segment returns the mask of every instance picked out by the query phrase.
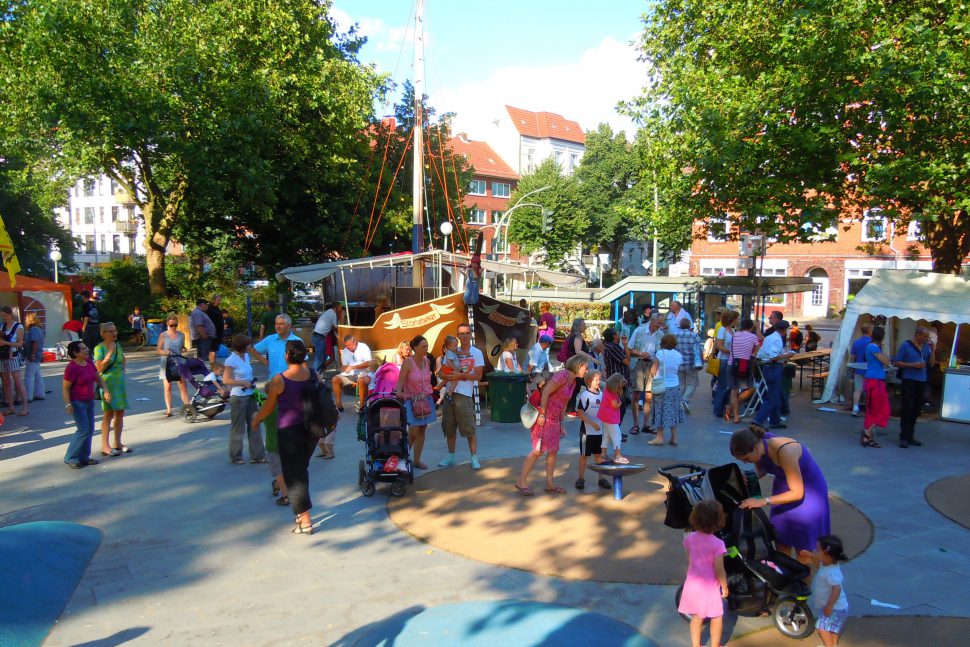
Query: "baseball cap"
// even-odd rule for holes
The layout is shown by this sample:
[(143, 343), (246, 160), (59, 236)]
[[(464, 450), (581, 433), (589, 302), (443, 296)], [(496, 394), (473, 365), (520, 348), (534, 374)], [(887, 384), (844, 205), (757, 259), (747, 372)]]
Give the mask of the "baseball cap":
[(539, 337), (539, 342), (542, 343), (553, 343), (553, 339), (551, 336), (544, 334)]
[(778, 329), (787, 329), (790, 327), (790, 323), (786, 320), (782, 320), (775, 324), (775, 328)]

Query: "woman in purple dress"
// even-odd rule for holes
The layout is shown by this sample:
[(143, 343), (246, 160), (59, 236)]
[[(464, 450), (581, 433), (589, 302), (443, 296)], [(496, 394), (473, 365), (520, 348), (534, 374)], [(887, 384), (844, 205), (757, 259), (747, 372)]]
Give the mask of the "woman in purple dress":
[(803, 550), (809, 553), (815, 550), (818, 538), (831, 533), (830, 513), (827, 484), (821, 470), (806, 447), (794, 439), (772, 435), (759, 425), (752, 424), (749, 429), (740, 430), (731, 435), (730, 450), (735, 459), (754, 464), (758, 475), (773, 474), (774, 480), (771, 495), (763, 498), (749, 498), (740, 503), (741, 508), (771, 507), (770, 518), (777, 531), (777, 549), (790, 555), (793, 547), (801, 562)]

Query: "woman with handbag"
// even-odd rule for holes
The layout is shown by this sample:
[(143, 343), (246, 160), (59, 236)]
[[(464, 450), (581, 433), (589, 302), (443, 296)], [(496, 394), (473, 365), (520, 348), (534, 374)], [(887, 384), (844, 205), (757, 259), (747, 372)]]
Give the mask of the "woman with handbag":
[(245, 464), (242, 455), (244, 436), (248, 433), (249, 454), (251, 463), (269, 463), (262, 438), (258, 429), (252, 430), (250, 426), (257, 409), (257, 403), (253, 396), (256, 385), (248, 351), (252, 341), (246, 334), (236, 334), (231, 341), (231, 352), (224, 364), (223, 384), (232, 388), (230, 395), (230, 410), (229, 459), (232, 464), (240, 465)]
[(726, 421), (730, 421), (738, 412), (732, 411), (729, 394), (735, 387), (734, 375), (731, 365), (731, 351), (736, 324), (740, 314), (736, 311), (728, 310), (721, 315), (721, 326), (718, 330), (715, 337), (715, 346), (719, 363), (718, 377), (713, 396), (713, 415), (719, 418), (723, 416)]
[(164, 400), (166, 405), (165, 418), (172, 417), (172, 384), (177, 383), (184, 407), (190, 401), (185, 384), (181, 379), (178, 357), (183, 356), (185, 351), (185, 335), (178, 330), (178, 319), (173, 312), (166, 317), (166, 330), (160, 334), (157, 346), (157, 351), (160, 356), (159, 380), (163, 383)]
[(413, 466), (418, 469), (425, 470), (429, 467), (421, 461), (427, 425), (437, 420), (433, 401), (432, 372), (432, 366), (428, 356), (429, 343), (425, 337), (418, 335), (408, 343), (412, 352), (410, 357), (402, 364), (395, 392), (397, 397), (405, 402), (409, 436), (413, 451)]
[(251, 421), (251, 428), (257, 431), (259, 425), (278, 408), (277, 429), (278, 450), (282, 466), (282, 472), (291, 508), (295, 516), (295, 527), (290, 531), (295, 534), (308, 535), (314, 533), (310, 514), (312, 503), (310, 496), (308, 467), (318, 440), (308, 429), (305, 412), (304, 393), (311, 379), (311, 371), (305, 364), (307, 349), (301, 340), (291, 339), (285, 342), (285, 355), (287, 369), (273, 377), (268, 386), (266, 400)]
[(13, 415), (15, 402), (19, 401), (22, 408), (18, 415), (25, 416), (29, 415), (24, 378), (24, 366), (23, 351), (25, 332), (23, 325), (16, 320), (13, 309), (9, 306), (2, 306), (0, 310), (0, 319), (2, 323), (0, 330), (0, 377), (2, 381), (4, 394), (9, 407), (3, 415)]
[[(752, 368), (755, 354), (759, 346), (757, 336), (753, 333), (754, 323), (751, 319), (747, 319), (740, 324), (740, 328), (734, 335), (731, 346), (732, 354), (732, 367), (734, 379), (734, 386), (730, 392), (730, 405), (734, 424), (740, 424), (740, 403), (750, 398), (754, 393), (752, 377)], [(739, 389), (743, 384), (744, 388), (743, 393), (739, 395)]]
[(670, 429), (669, 445), (677, 446), (677, 425), (686, 421), (680, 392), (678, 371), (683, 359), (681, 353), (676, 350), (677, 338), (674, 334), (666, 334), (661, 338), (660, 349), (655, 355), (651, 370), (652, 379), (651, 390), (653, 401), (650, 414), (651, 418), (650, 426), (656, 431), (656, 438), (647, 443), (651, 445), (664, 445), (664, 429)]
[[(123, 453), (129, 453), (133, 450), (122, 443), (122, 438), (125, 411), (128, 407), (125, 384), (126, 358), (117, 340), (118, 330), (113, 322), (105, 322), (100, 325), (100, 333), (104, 341), (94, 349), (93, 360), (104, 384), (104, 391), (111, 396), (102, 398), (103, 419), (101, 424), (102, 446), (101, 452), (103, 456), (117, 456)], [(114, 445), (108, 442), (113, 425)]]

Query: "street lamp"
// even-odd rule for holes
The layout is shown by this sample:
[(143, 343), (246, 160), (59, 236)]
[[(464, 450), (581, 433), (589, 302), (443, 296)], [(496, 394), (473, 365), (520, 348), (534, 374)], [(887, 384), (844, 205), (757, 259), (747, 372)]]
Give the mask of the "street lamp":
[[(546, 209), (543, 205), (537, 203), (523, 202), (526, 198), (534, 194), (553, 188), (551, 184), (529, 192), (520, 197), (516, 203), (504, 213), (497, 223), (493, 223), (494, 230), (493, 237), (493, 250), (495, 237), (500, 236), (502, 227), (508, 227), (511, 214), (517, 209), (521, 207), (534, 207), (540, 209), (544, 222), (547, 217), (552, 216), (554, 212)], [(509, 252), (504, 252), (507, 256)], [(508, 244), (506, 239), (506, 245)]]
[(449, 245), (449, 238), (453, 231), (453, 226), (450, 221), (445, 221), (441, 223), (439, 228), (444, 238), (444, 250), (447, 254)]
[(49, 257), (53, 262), (54, 278), (54, 282), (57, 283), (58, 281), (58, 262), (62, 259), (62, 255), (60, 251), (55, 248), (49, 253)]

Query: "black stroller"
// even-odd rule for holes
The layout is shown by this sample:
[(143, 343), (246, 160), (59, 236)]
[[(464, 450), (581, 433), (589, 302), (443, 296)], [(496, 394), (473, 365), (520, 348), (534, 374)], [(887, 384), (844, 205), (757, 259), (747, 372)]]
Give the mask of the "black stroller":
[(385, 395), (375, 395), (368, 400), (362, 413), (364, 423), (357, 437), (365, 443), (365, 458), (359, 462), (358, 484), (364, 496), (372, 496), (376, 490), (376, 482), (391, 482), (391, 495), (399, 497), (405, 495), (408, 483), (413, 483), (414, 477), (407, 432), (406, 411), (403, 402), (394, 397)]
[(182, 408), (183, 420), (189, 423), (195, 423), (201, 415), (211, 420), (225, 409), (228, 402), (228, 397), (223, 396), (216, 385), (202, 379), (210, 372), (204, 362), (196, 358), (185, 358), (181, 356), (173, 356), (179, 363), (180, 376), (183, 382), (194, 389), (189, 402)]
[[(725, 542), (728, 550), (724, 563), (729, 589), (726, 608), (742, 616), (758, 616), (770, 613), (776, 628), (785, 636), (794, 639), (803, 639), (813, 635), (815, 628), (815, 619), (808, 602), (811, 590), (805, 579), (811, 573), (809, 568), (775, 548), (775, 529), (762, 509), (739, 509), (740, 502), (749, 497), (749, 481), (735, 462), (707, 469), (691, 464), (675, 464), (657, 470), (669, 481), (665, 525), (678, 529), (689, 529), (688, 518), (694, 504), (704, 498), (715, 498), (725, 509), (727, 524), (717, 535)], [(677, 590), (674, 603), (679, 606), (682, 587)]]

